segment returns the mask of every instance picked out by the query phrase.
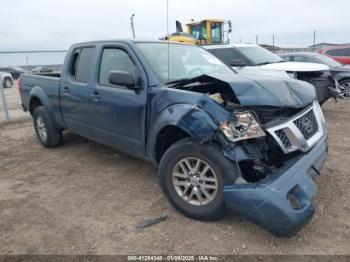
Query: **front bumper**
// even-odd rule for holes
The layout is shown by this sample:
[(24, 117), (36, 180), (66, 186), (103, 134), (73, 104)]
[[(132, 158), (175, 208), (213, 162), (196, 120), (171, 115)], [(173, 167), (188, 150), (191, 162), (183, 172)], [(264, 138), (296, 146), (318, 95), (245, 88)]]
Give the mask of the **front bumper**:
[(315, 210), (313, 202), (314, 197), (317, 191), (317, 187), (313, 179), (321, 170), (326, 159), (328, 148), (328, 137), (326, 132), (318, 143), (307, 153), (296, 159), (291, 160), (284, 166), (277, 171), (261, 181), (253, 184), (237, 184), (224, 187), (224, 198), (226, 209), (230, 212), (236, 213), (262, 227), (277, 236), (284, 237), (289, 237), (295, 235), (303, 226), (309, 222), (313, 215)]

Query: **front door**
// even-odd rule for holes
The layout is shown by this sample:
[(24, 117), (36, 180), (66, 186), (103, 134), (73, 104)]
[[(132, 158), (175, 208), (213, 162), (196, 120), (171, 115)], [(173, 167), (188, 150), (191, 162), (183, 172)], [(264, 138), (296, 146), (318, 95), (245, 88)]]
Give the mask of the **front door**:
[[(146, 76), (137, 59), (132, 52), (127, 46), (120, 44), (121, 45), (106, 46), (101, 49), (99, 67), (96, 77), (96, 83), (93, 87), (93, 124), (95, 135), (95, 139), (103, 143), (125, 152), (142, 157), (145, 153), (145, 125), (146, 111), (147, 85)], [(108, 74), (112, 71), (123, 71), (132, 74), (140, 88), (137, 90), (131, 90), (124, 86), (115, 85), (110, 83), (108, 79)]]

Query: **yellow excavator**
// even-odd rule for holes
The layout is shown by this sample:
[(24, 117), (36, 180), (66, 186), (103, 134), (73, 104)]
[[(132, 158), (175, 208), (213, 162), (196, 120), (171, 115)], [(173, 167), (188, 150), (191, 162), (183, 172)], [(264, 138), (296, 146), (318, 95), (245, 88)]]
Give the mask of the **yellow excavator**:
[[(176, 32), (171, 34), (167, 37), (163, 38), (163, 40), (168, 40), (173, 41), (186, 43), (191, 44), (218, 44), (225, 43), (225, 34), (227, 34), (227, 41), (229, 41), (228, 34), (232, 32), (231, 20), (226, 21), (218, 19), (204, 19), (206, 20), (197, 21), (191, 20), (191, 22), (186, 24), (187, 32), (183, 32), (182, 26), (180, 22), (176, 20)], [(228, 25), (228, 30), (223, 30), (226, 24)]]

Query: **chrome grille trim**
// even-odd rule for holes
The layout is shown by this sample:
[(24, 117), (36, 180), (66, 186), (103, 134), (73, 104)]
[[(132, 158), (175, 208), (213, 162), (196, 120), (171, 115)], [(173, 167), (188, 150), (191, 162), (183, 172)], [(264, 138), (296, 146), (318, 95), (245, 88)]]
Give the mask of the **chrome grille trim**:
[[(315, 145), (320, 138), (325, 134), (325, 123), (322, 111), (317, 101), (314, 104), (300, 113), (294, 116), (290, 119), (283, 123), (266, 129), (269, 134), (273, 137), (282, 149), (284, 153), (290, 153), (299, 150), (305, 152)], [(307, 123), (307, 126), (302, 126)]]

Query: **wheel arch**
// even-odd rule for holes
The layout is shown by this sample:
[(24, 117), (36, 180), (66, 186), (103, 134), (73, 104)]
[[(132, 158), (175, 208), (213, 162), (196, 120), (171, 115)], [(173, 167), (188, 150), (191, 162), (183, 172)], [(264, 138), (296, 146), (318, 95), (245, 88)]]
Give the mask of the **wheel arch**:
[(350, 81), (350, 75), (346, 76), (345, 76), (341, 78), (338, 80), (336, 81), (341, 82), (346, 81)]
[(32, 96), (29, 102), (29, 111), (32, 116), (35, 109), (36, 108), (40, 106), (43, 106), (43, 104), (40, 99), (36, 96)]
[(43, 106), (47, 112), (49, 117), (52, 119), (53, 123), (56, 127), (59, 127), (56, 120), (53, 109), (48, 96), (42, 88), (38, 86), (34, 86), (30, 91), (29, 100), (29, 110), (32, 116), (34, 111), (37, 106)]
[(218, 127), (218, 125), (208, 113), (194, 105), (186, 104), (177, 104), (168, 107), (161, 112), (151, 126), (152, 126), (148, 140), (146, 151), (147, 156), (157, 165), (165, 151), (175, 142), (186, 137), (191, 137), (195, 142), (200, 143), (207, 140), (212, 135)]

